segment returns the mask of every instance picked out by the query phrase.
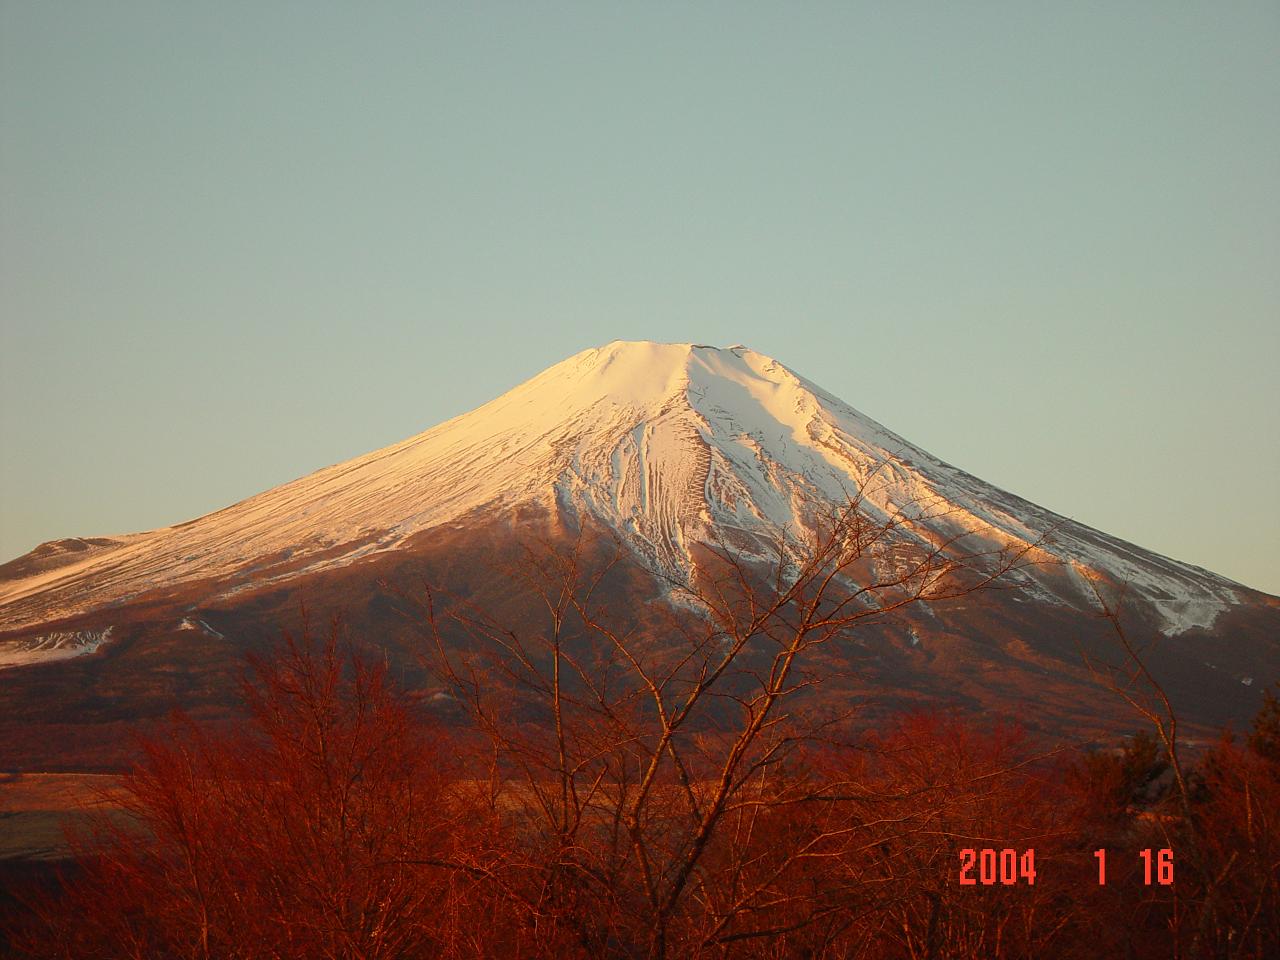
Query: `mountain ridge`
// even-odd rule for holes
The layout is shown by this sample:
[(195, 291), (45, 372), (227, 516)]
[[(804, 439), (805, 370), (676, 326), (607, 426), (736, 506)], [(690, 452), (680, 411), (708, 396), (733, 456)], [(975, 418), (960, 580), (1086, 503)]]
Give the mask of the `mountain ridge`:
[[(1168, 632), (1206, 627), (1250, 590), (1203, 569), (1152, 553), (1059, 515), (984, 482), (921, 449), (778, 361), (740, 345), (722, 349), (704, 345), (617, 341), (577, 353), (481, 406), (390, 446), (335, 464), (185, 523), (127, 536), (54, 541), (0, 568), (0, 631), (10, 632), (144, 596), (158, 585), (210, 579), (224, 592), (280, 581), (394, 549), (416, 535), (480, 511), (505, 511), (527, 502), (593, 517), (618, 532), (652, 568), (678, 573), (692, 561), (691, 544), (725, 536), (748, 554), (786, 533), (803, 534), (813, 502), (836, 503), (858, 491), (866, 508), (883, 516), (906, 510), (935, 514), (930, 527), (940, 537), (965, 536), (988, 546), (1033, 545), (1062, 570), (1031, 577), (1027, 586), (1049, 602), (1088, 603), (1093, 578), (1131, 586)], [(47, 555), (76, 543), (62, 564)]]

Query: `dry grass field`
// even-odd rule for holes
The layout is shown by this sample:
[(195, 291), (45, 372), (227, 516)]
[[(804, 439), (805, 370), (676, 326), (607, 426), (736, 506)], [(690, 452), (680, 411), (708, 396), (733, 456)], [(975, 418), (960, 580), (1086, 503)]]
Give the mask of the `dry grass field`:
[(117, 807), (120, 795), (114, 776), (97, 774), (28, 773), (0, 775), (0, 859), (31, 859), (52, 860), (64, 858), (68, 852), (66, 829), (83, 825), (94, 812)]

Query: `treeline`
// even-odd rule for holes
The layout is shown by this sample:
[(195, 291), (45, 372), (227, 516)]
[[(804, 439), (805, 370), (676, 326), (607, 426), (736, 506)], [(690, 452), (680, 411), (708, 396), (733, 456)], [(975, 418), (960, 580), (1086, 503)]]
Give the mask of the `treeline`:
[[(1046, 755), (1014, 728), (983, 729), (948, 715), (913, 715), (854, 745), (811, 744), (757, 773), (759, 785), (731, 803), (706, 836), (663, 819), (687, 817), (678, 794), (713, 797), (715, 770), (690, 770), (687, 785), (668, 778), (654, 786), (645, 843), (636, 843), (618, 784), (600, 781), (576, 805), (544, 771), (512, 769), (485, 738), (459, 736), (420, 720), (386, 675), (331, 639), (288, 644), (280, 658), (258, 663), (248, 692), (251, 718), (238, 730), (217, 735), (176, 720), (170, 741), (148, 743), (145, 760), (123, 780), (132, 823), (108, 818), (76, 842), (76, 867), (58, 887), (34, 899), (12, 933), (16, 955), (49, 958), (734, 957), (769, 958), (1270, 957), (1280, 952), (1277, 864), (1280, 857), (1280, 702), (1269, 696), (1247, 739), (1224, 738), (1191, 769), (1191, 809), (1183, 811), (1154, 738), (1138, 734), (1117, 751)], [(666, 904), (652, 894), (688, 862), (690, 842), (704, 845), (679, 895)], [(1155, 862), (1159, 850), (1173, 850), (1173, 884), (1162, 885)], [(975, 850), (970, 886), (960, 884), (963, 850)], [(1100, 886), (1098, 849), (1105, 849), (1106, 883)]]

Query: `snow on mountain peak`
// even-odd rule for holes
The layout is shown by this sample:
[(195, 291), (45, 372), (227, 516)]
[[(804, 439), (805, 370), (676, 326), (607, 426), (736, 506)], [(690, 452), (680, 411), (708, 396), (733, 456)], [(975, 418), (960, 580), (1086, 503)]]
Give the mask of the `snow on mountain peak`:
[(617, 531), (655, 568), (673, 570), (688, 564), (694, 542), (731, 535), (769, 537), (804, 526), (804, 506), (816, 499), (838, 503), (864, 486), (869, 508), (887, 513), (918, 503), (944, 509), (943, 534), (967, 533), (995, 545), (1032, 542), (1052, 527), (1065, 569), (1096, 570), (1149, 591), (1170, 629), (1209, 624), (1235, 597), (1234, 585), (1202, 571), (1134, 548), (992, 487), (930, 456), (768, 356), (739, 345), (724, 349), (695, 344), (616, 341), (577, 353), (484, 405), (397, 444), (311, 474), (189, 523), (124, 538), (61, 565), (0, 583), (0, 627), (9, 628), (133, 596), (162, 584), (209, 578), (247, 585), (290, 576), (394, 548), (409, 537), (481, 509), (499, 514), (529, 501), (603, 522)]

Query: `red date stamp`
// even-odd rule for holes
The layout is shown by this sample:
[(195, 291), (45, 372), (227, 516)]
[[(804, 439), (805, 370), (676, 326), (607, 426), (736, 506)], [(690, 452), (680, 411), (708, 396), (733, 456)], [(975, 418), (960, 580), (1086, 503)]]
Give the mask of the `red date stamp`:
[(1034, 849), (1029, 849), (1020, 854), (1014, 849), (1007, 848), (999, 851), (989, 848), (978, 850), (968, 848), (960, 850), (960, 866), (959, 885), (993, 885), (998, 882), (1004, 885), (1014, 885), (1021, 879), (1030, 885), (1034, 885), (1036, 875)]
[[(1021, 882), (1034, 886), (1036, 878), (1035, 852), (1032, 847), (1022, 851), (1010, 848), (997, 850), (992, 848), (964, 848), (959, 851), (959, 885), (1014, 885)], [(1174, 860), (1172, 848), (1155, 850), (1148, 848), (1140, 851), (1139, 855), (1143, 863), (1144, 884), (1150, 886), (1154, 884), (1170, 886), (1174, 883)], [(1106, 885), (1107, 852), (1104, 847), (1093, 852), (1098, 864), (1098, 885)]]

